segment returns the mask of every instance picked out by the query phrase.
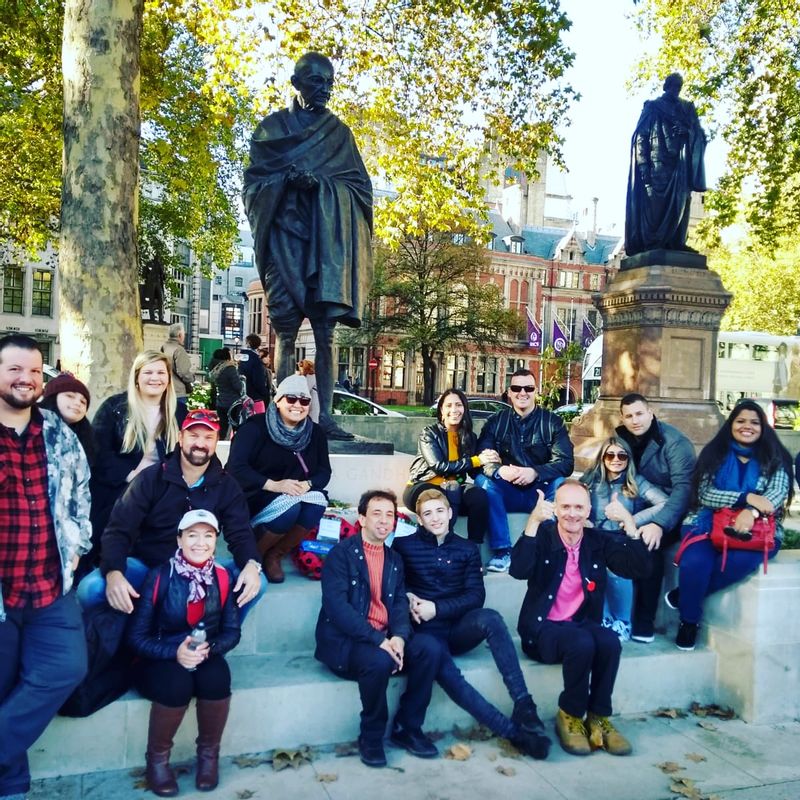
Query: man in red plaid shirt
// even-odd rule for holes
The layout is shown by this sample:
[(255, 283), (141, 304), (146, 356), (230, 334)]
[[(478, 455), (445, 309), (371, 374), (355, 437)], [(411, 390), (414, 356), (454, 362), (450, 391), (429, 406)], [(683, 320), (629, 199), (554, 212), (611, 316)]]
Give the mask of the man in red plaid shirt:
[(22, 798), (31, 785), (26, 750), (36, 741), (64, 701), (85, 675), (87, 664), (84, 630), (79, 606), (71, 590), (74, 569), (80, 555), (88, 551), (90, 544), (88, 465), (78, 439), (56, 413), (37, 408), (36, 402), (42, 393), (42, 356), (34, 339), (20, 334), (0, 338), (0, 798)]

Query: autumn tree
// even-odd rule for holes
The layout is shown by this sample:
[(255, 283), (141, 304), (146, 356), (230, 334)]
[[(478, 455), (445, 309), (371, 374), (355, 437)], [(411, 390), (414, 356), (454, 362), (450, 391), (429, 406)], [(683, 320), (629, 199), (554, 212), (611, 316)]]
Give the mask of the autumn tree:
[(659, 36), (661, 43), (658, 53), (642, 61), (639, 77), (643, 81), (660, 78), (677, 69), (685, 75), (685, 91), (695, 102), (707, 128), (725, 140), (728, 150), (726, 171), (717, 187), (705, 195), (707, 215), (701, 230), (707, 240), (717, 241), (720, 230), (736, 221), (742, 212), (759, 246), (772, 250), (777, 240), (795, 234), (800, 220), (800, 20), (800, 3), (774, 0), (641, 0), (638, 21), (645, 36)]
[(518, 314), (505, 308), (502, 295), (495, 284), (488, 282), (487, 252), (480, 245), (457, 236), (454, 242), (454, 234), (430, 229), (416, 235), (406, 235), (394, 249), (382, 244), (376, 249), (376, 278), (373, 288), (373, 321), (375, 329), (396, 337), (401, 347), (420, 353), (423, 370), (423, 403), (429, 405), (434, 402), (437, 355), (471, 346), (479, 351), (488, 346), (495, 351), (511, 338), (516, 344), (522, 332), (522, 320)]

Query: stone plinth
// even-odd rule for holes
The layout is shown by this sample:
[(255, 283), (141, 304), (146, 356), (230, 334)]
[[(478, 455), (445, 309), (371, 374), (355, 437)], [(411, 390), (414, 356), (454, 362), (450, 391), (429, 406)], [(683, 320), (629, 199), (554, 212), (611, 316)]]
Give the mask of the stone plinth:
[(169, 336), (168, 331), (169, 327), (167, 323), (160, 323), (143, 321), (142, 325), (143, 335), (143, 350), (152, 350), (159, 351)]
[(719, 324), (731, 298), (715, 272), (697, 267), (650, 264), (620, 271), (602, 294), (592, 298), (603, 319), (603, 365), (599, 402), (573, 425), (570, 432), (577, 451), (578, 469), (585, 468), (597, 451), (597, 446), (619, 423), (619, 399), (628, 392), (638, 392), (649, 399), (657, 416), (679, 427), (698, 446), (705, 444), (718, 429), (723, 420), (715, 401), (715, 364)]

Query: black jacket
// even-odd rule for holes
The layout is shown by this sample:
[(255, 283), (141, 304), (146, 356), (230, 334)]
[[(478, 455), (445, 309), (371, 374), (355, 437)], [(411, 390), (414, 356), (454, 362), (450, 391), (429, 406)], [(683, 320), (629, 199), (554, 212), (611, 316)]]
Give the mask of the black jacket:
[[(162, 565), (151, 570), (145, 579), (127, 631), (127, 642), (137, 655), (150, 659), (174, 660), (179, 645), (192, 630), (187, 621), (187, 605), (189, 594), (189, 580), (169, 570), (164, 569)], [(229, 589), (224, 606), (220, 609), (220, 591), (217, 579), (208, 588), (203, 619), (212, 653), (222, 655), (235, 647), (240, 639), (240, 629), (239, 614), (232, 591), (233, 582), (231, 578)], [(156, 578), (159, 573), (169, 582), (167, 587), (159, 586), (157, 602), (154, 607), (153, 598)]]
[[(123, 392), (110, 397), (103, 402), (92, 421), (94, 433), (96, 455), (90, 484), (92, 500), (91, 518), (93, 529), (93, 541), (99, 542), (114, 504), (127, 487), (126, 477), (140, 463), (144, 452), (138, 447), (127, 453), (121, 452), (128, 416), (127, 393)], [(161, 438), (155, 442), (160, 462), (167, 456), (166, 442)], [(186, 414), (185, 408), (179, 403), (175, 415), (179, 428)]]
[[(514, 465), (534, 468), (538, 474), (538, 480), (549, 482), (559, 477), (568, 477), (574, 469), (573, 447), (565, 427), (559, 416), (536, 406), (524, 420), (512, 409), (499, 410), (487, 420), (478, 439), (478, 452), (488, 448), (496, 450), (501, 457), (502, 465)], [(492, 477), (501, 465), (494, 463), (484, 466), (484, 472)], [(522, 434), (523, 426), (528, 435)]]
[[(518, 623), (518, 630), (524, 645), (534, 645), (540, 629), (554, 602), (566, 567), (567, 551), (561, 540), (554, 522), (541, 523), (536, 537), (522, 535), (512, 549), (509, 573), (513, 578), (528, 580), (528, 589), (522, 605)], [(576, 621), (589, 620), (599, 624), (602, 620), (607, 574), (605, 569), (610, 568), (618, 575), (627, 578), (644, 578), (651, 570), (650, 552), (640, 538), (636, 540), (592, 528), (585, 528), (579, 556), (579, 568), (583, 579), (584, 601), (575, 616)]]
[(188, 487), (181, 474), (179, 450), (175, 450), (165, 462), (145, 469), (132, 481), (114, 508), (102, 538), (101, 570), (104, 575), (113, 570), (124, 571), (127, 557), (132, 555), (151, 567), (166, 562), (175, 553), (178, 522), (187, 511), (199, 508), (213, 512), (221, 524), (221, 532), (238, 567), (242, 568), (251, 558), (260, 561), (249, 519), (245, 498), (237, 482), (224, 471), (218, 458), (212, 457), (200, 486), (193, 488)]
[(466, 445), (460, 453), (461, 457), (454, 461), (449, 460), (449, 451), (447, 429), (440, 423), (422, 429), (418, 441), (418, 452), (410, 468), (410, 482), (415, 483), (427, 481), (434, 477), (440, 477), (451, 480), (461, 479), (462, 481), (469, 475), (475, 476), (481, 467), (477, 457), (477, 438), (473, 432), (468, 435)]
[(266, 371), (258, 353), (251, 349), (245, 348), (239, 352), (238, 372), (246, 378), (246, 394), (255, 401), (261, 400), (268, 403), (270, 396), (270, 387), (267, 386)]
[(415, 534), (393, 539), (392, 549), (400, 554), (404, 566), (406, 589), (424, 599), (433, 601), (436, 605), (436, 616), (431, 620), (414, 626), (416, 630), (446, 638), (452, 626), (467, 612), (482, 607), (485, 601), (485, 593), (480, 552), (475, 544), (451, 532), (446, 535), (442, 544), (438, 546), (436, 536), (419, 526)]
[(343, 671), (347, 669), (353, 642), (371, 643), (379, 647), (386, 637), (398, 636), (407, 642), (411, 634), (408, 600), (404, 584), (402, 558), (390, 548), (385, 546), (381, 600), (388, 610), (388, 632), (384, 633), (372, 627), (367, 620), (370, 601), (370, 584), (361, 535), (355, 535), (337, 544), (326, 557), (322, 572), (322, 605), (316, 627), (316, 658), (335, 670)]
[(231, 362), (220, 362), (209, 368), (208, 376), (212, 385), (214, 408), (228, 410), (242, 395), (243, 381), (235, 363)]
[(313, 432), (308, 446), (300, 454), (308, 470), (307, 474), (298, 455), (274, 442), (268, 434), (265, 414), (259, 414), (248, 419), (238, 431), (232, 442), (226, 468), (229, 474), (237, 480), (245, 495), (253, 517), (277, 497), (278, 493), (265, 491), (263, 486), (267, 479), (276, 480), (290, 479), (311, 481), (312, 489), (323, 491), (331, 479), (331, 468), (329, 459), (327, 438), (320, 427), (308, 420), (313, 426)]

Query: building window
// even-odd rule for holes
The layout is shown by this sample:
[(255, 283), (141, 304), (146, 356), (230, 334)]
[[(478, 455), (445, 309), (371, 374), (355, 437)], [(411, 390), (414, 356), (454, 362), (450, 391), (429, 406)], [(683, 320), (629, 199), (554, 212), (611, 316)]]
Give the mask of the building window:
[(221, 286), (223, 282), (222, 277), (222, 275), (217, 274), (219, 275), (216, 275), (214, 280), (216, 285)]
[(258, 296), (251, 298), (249, 306), (249, 332), (260, 334), (262, 326), (263, 297)]
[(179, 242), (176, 248), (176, 253), (181, 264), (185, 267), (189, 267), (191, 262), (191, 252), (189, 246), (183, 242)]
[(514, 254), (522, 254), (523, 250), (523, 244), (522, 240), (518, 239), (512, 238), (510, 245), (510, 252)]
[(576, 340), (577, 333), (576, 328), (577, 324), (578, 312), (577, 308), (573, 307), (556, 307), (556, 315), (560, 325), (567, 337), (569, 342)]
[(37, 316), (52, 316), (52, 290), (53, 272), (48, 270), (33, 270), (33, 276), (32, 299), (32, 315)]
[(52, 364), (51, 358), (52, 356), (52, 342), (39, 340), (37, 342), (39, 349), (42, 354), (42, 359), (45, 364)]
[(468, 360), (466, 355), (450, 355), (447, 359), (448, 387), (457, 388), (465, 392), (467, 389), (467, 382)]
[(241, 277), (236, 277), (234, 280), (234, 286), (237, 288), (242, 288), (243, 286), (243, 278)]
[(524, 318), (525, 312), (525, 307), (527, 307), (529, 300), (529, 283), (525, 280), (512, 279), (509, 284), (509, 308), (516, 311)]
[(479, 356), (478, 361), (476, 379), (476, 389), (478, 393), (497, 394), (497, 383), (498, 361), (497, 357), (485, 356)]
[(403, 389), (405, 386), (405, 353), (401, 351), (386, 351), (383, 353), (382, 376), (382, 387), (388, 389)]
[(24, 287), (24, 280), (25, 274), (22, 267), (10, 265), (6, 265), (3, 272), (4, 277), (3, 298), (3, 313), (23, 314)]
[(580, 273), (578, 271), (566, 270), (558, 270), (557, 281), (557, 286), (560, 288), (570, 288), (572, 289), (579, 288)]
[(599, 291), (601, 287), (601, 275), (596, 273), (589, 275), (589, 289), (592, 291)]

